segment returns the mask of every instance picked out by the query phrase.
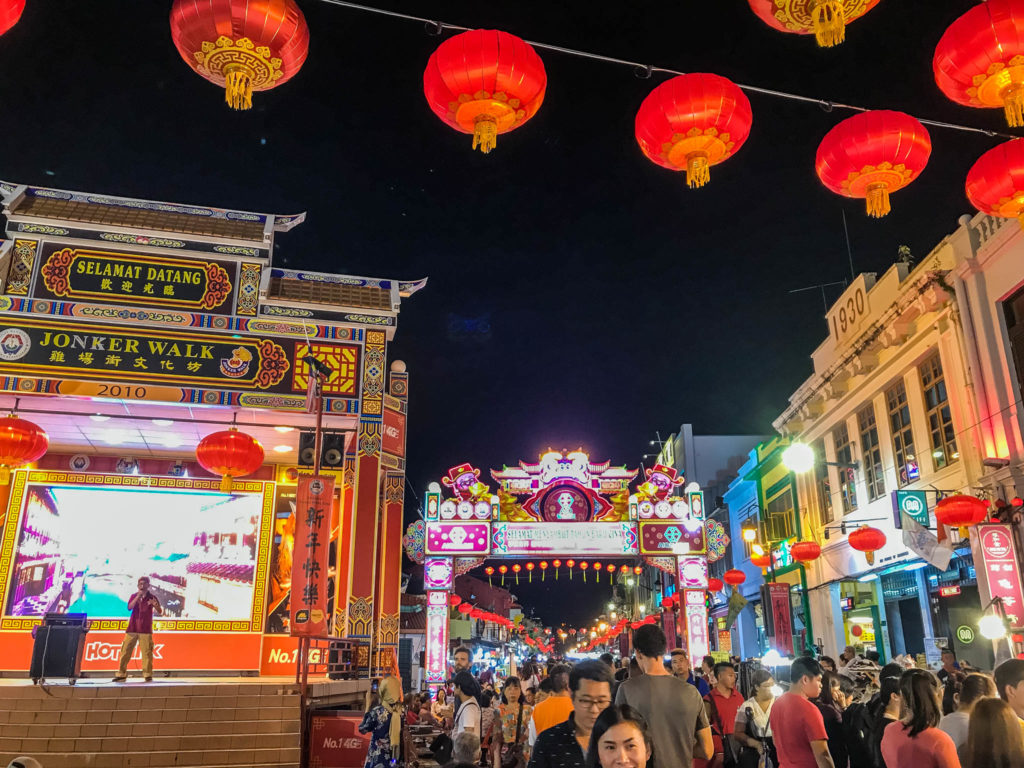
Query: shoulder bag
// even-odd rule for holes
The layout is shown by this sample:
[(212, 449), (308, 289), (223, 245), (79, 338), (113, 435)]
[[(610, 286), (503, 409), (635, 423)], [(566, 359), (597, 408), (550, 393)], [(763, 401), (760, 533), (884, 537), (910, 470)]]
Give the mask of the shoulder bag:
[(712, 717), (712, 730), (715, 731), (717, 723), (717, 734), (720, 738), (722, 743), (723, 763), (726, 768), (734, 768), (739, 765), (739, 757), (736, 753), (735, 743), (731, 737), (725, 733), (723, 723), (712, 691), (708, 696), (708, 701), (711, 705)]
[(521, 701), (518, 705), (519, 709), (517, 719), (515, 738), (512, 744), (503, 743), (501, 753), (501, 768), (515, 768), (521, 764), (522, 758), (521, 729), (524, 705)]

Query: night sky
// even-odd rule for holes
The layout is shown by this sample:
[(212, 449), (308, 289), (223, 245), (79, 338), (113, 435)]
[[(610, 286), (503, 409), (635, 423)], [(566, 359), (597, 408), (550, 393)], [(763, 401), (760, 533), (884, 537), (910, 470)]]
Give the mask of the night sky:
[[(540, 50), (548, 75), (547, 99), (537, 115), (484, 156), (430, 113), (422, 92), (422, 69), (439, 41), (420, 25), (300, 0), (312, 33), (310, 56), (299, 75), (273, 92), (256, 93), (252, 112), (231, 112), (218, 89), (190, 71), (171, 43), (167, 20), (170, 1), (29, 2), (21, 22), (0, 40), (0, 96), (3, 108), (0, 179), (62, 188), (285, 214), (308, 210), (307, 223), (277, 238), (276, 265), (384, 278), (431, 278), (428, 288), (404, 303), (392, 357), (405, 359), (411, 374), (408, 478), (417, 492), (463, 460), (485, 469), (536, 457), (544, 449), (583, 446), (593, 457), (636, 466), (657, 429), (664, 436), (686, 421), (703, 434), (764, 433), (810, 370), (809, 354), (826, 337), (821, 292), (789, 290), (850, 278), (841, 212), (846, 212), (856, 270), (883, 272), (905, 243), (921, 259), (970, 211), (962, 183), (973, 160), (1001, 139), (934, 128), (932, 162), (915, 184), (893, 196), (893, 213), (879, 222), (865, 216), (863, 202), (838, 198), (821, 185), (812, 169), (816, 145), (831, 126), (852, 113), (748, 93), (755, 114), (751, 137), (734, 158), (712, 169), (710, 186), (689, 191), (683, 174), (660, 169), (640, 154), (632, 124), (641, 99), (663, 78), (637, 79), (632, 69)], [(744, 83), (1006, 132), (1002, 112), (967, 109), (948, 102), (933, 82), (931, 63), (935, 44), (948, 24), (974, 4), (969, 0), (922, 3), (888, 0), (849, 26), (844, 46), (818, 50), (812, 38), (776, 33), (754, 16), (745, 0), (526, 3), (370, 0), (380, 5), (466, 26), (498, 28), (530, 39), (688, 71), (710, 71)], [(520, 590), (548, 621), (585, 622), (607, 598), (606, 591), (567, 592), (562, 600), (551, 590)]]

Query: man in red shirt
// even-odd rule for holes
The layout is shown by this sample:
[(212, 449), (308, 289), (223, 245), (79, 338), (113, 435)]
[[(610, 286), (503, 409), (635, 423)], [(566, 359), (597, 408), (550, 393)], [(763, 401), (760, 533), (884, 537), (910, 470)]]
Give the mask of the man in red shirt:
[(120, 650), (119, 671), (113, 682), (124, 682), (127, 678), (127, 666), (137, 644), (139, 645), (143, 664), (143, 674), (146, 682), (152, 682), (153, 647), (152, 626), (153, 613), (163, 616), (163, 610), (157, 598), (149, 592), (150, 582), (149, 577), (140, 577), (137, 584), (139, 590), (129, 598), (127, 606), (131, 611), (126, 633)]
[[(742, 694), (736, 690), (736, 670), (729, 662), (719, 662), (714, 665), (713, 672), (716, 684), (704, 698), (707, 703), (708, 717), (711, 724), (715, 756), (708, 764), (712, 768), (719, 768), (725, 765), (724, 752), (724, 739), (730, 738), (734, 731), (736, 715), (744, 700)], [(738, 748), (734, 742), (732, 754), (738, 754)]]
[(809, 699), (817, 697), (821, 691), (822, 670), (818, 662), (810, 658), (802, 657), (793, 661), (790, 672), (791, 685), (789, 691), (775, 701), (769, 720), (781, 768), (836, 768), (829, 752), (826, 730), (821, 712)]

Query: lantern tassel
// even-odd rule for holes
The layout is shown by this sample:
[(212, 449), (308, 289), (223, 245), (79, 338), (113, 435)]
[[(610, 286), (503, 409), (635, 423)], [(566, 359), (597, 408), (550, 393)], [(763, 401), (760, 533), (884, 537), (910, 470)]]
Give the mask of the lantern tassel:
[(0, 486), (7, 486), (10, 482), (10, 468), (5, 465), (0, 466)]
[(1004, 104), (1004, 109), (1007, 122), (1010, 127), (1020, 127), (1024, 126), (1024, 84), (1018, 83), (1013, 83), (1003, 91), (1002, 96)]
[(229, 475), (224, 475), (221, 480), (220, 484), (219, 489), (221, 493), (230, 493), (232, 489), (233, 485), (233, 478)]
[(866, 561), (868, 565), (873, 565), (875, 559), (874, 555), (874, 551), (866, 551), (865, 553)]
[(867, 211), (868, 215), (876, 218), (880, 218), (886, 215), (890, 212), (891, 208), (887, 186), (883, 184), (873, 184), (868, 187), (866, 199)]
[(687, 183), (690, 188), (698, 188), (703, 186), (708, 183), (710, 179), (709, 160), (707, 153), (699, 151), (687, 154)]
[(482, 153), (488, 153), (496, 147), (497, 125), (496, 120), (486, 115), (482, 115), (476, 118), (474, 125), (473, 143), (472, 147), (475, 151), (478, 147)]
[(225, 73), (225, 102), (234, 110), (247, 110), (252, 108), (252, 82), (250, 76), (244, 71), (236, 69)]
[(845, 16), (844, 0), (818, 0), (813, 11), (812, 19), (816, 40), (820, 47), (833, 47), (844, 42), (846, 21)]

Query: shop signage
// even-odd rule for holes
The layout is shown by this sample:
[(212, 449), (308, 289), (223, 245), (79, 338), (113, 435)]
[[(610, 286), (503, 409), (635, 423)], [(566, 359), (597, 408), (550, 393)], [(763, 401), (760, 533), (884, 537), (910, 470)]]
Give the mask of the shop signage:
[(448, 592), (428, 592), (426, 652), (426, 674), (427, 682), (433, 684), (443, 683), (447, 678), (448, 640)]
[(961, 587), (956, 585), (950, 586), (940, 587), (939, 592), (940, 597), (948, 597), (957, 596), (961, 594)]
[(975, 633), (972, 627), (966, 625), (962, 625), (957, 628), (956, 632), (957, 640), (963, 644), (972, 644), (975, 638)]
[(330, 711), (332, 712), (316, 712), (311, 715), (309, 743), (309, 764), (326, 768), (362, 768), (369, 748), (372, 735), (359, 733), (359, 726), (363, 718), (362, 712)]
[(697, 589), (706, 589), (708, 585), (708, 566), (707, 559), (703, 557), (684, 557), (677, 557), (678, 565), (678, 577), (680, 586), (684, 588)]
[(515, 554), (532, 555), (553, 554), (570, 555), (597, 555), (612, 556), (637, 554), (638, 539), (635, 524), (623, 522), (611, 523), (598, 523), (590, 522), (572, 523), (535, 522), (531, 523), (494, 523), (491, 534), (491, 554), (496, 555), (511, 555)]
[(980, 545), (984, 568), (989, 586), (989, 591), (992, 598), (1001, 597), (1004, 610), (1013, 628), (1024, 626), (1024, 589), (1022, 589), (1020, 569), (1016, 554), (1011, 526), (1007, 524), (984, 524), (978, 526)]
[(703, 658), (709, 652), (708, 629), (708, 619), (704, 590), (683, 590), (683, 603), (687, 634), (687, 647), (689, 652), (691, 669), (699, 669)]
[(928, 528), (930, 521), (926, 492), (914, 490), (897, 490), (892, 492), (892, 499), (894, 515), (894, 522), (897, 529), (903, 529), (902, 515), (906, 515), (914, 520), (923, 527)]
[(784, 655), (793, 652), (793, 641), (790, 590), (790, 585), (786, 583), (771, 582), (765, 585), (768, 596), (770, 612), (767, 630), (769, 637), (769, 643), (780, 653)]
[(68, 299), (175, 308), (230, 315), (233, 311), (237, 264), (233, 262), (139, 255), (109, 251), (73, 248), (50, 245), (43, 248), (41, 266), (34, 293), (36, 298)]
[(406, 415), (394, 409), (384, 407), (383, 411), (382, 426), (382, 451), (398, 458), (405, 458), (405, 441)]
[(450, 589), (453, 584), (453, 562), (451, 558), (426, 558), (424, 568), (425, 589), (430, 590), (443, 590)]
[[(40, 320), (14, 315), (0, 315), (0, 376), (44, 376), (60, 380), (69, 379), (116, 382), (115, 386), (150, 383), (172, 387), (254, 390), (278, 393), (306, 393), (306, 366), (294, 364), (308, 349), (304, 342), (169, 330), (134, 330), (124, 326)], [(313, 353), (333, 368), (325, 394), (358, 397), (359, 347), (354, 345), (313, 344)], [(132, 399), (151, 399), (144, 393), (131, 395)]]
[(731, 654), (732, 650), (731, 635), (730, 630), (723, 630), (719, 629), (717, 634), (718, 640), (718, 646), (717, 651)]
[(327, 576), (330, 540), (330, 529), (334, 492), (334, 477), (318, 475), (300, 475), (297, 480), (294, 543), (290, 593), (290, 635), (322, 636), (327, 634)]
[(489, 523), (462, 523), (428, 522), (426, 526), (426, 554), (465, 554), (480, 555), (489, 553)]
[(701, 554), (705, 552), (705, 528), (702, 520), (690, 520), (680, 522), (640, 521), (640, 554)]

